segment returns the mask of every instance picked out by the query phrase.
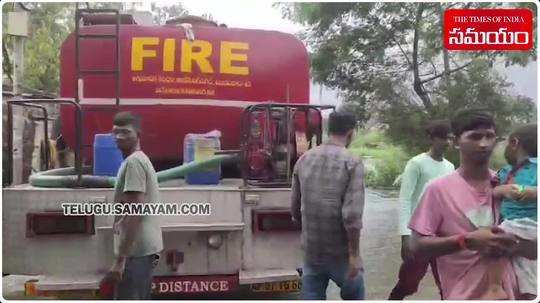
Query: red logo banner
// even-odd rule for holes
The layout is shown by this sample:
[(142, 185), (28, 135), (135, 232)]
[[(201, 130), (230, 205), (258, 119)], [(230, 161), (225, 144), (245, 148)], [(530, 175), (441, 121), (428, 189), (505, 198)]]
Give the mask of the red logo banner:
[(444, 47), (449, 50), (494, 50), (523, 51), (530, 50), (533, 46), (533, 14), (531, 10), (527, 9), (450, 9), (445, 11), (444, 16), (444, 25), (443, 29)]

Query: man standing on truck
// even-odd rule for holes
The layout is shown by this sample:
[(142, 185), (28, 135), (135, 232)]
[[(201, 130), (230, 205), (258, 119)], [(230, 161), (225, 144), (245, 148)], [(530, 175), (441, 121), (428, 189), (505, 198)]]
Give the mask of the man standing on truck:
[(403, 262), (400, 267), (397, 283), (389, 296), (388, 300), (402, 300), (407, 296), (414, 294), (417, 290), (420, 282), (425, 275), (429, 264), (430, 264), (436, 284), (440, 285), (439, 279), (436, 268), (435, 259), (427, 260), (413, 255), (410, 250), (410, 238), (411, 232), (407, 226), (410, 220), (412, 214), (417, 205), (424, 188), (429, 181), (438, 177), (446, 175), (454, 171), (454, 165), (443, 157), (445, 151), (449, 145), (451, 137), (450, 124), (448, 120), (434, 120), (427, 125), (426, 132), (430, 143), (430, 147), (429, 151), (419, 154), (408, 161), (401, 178), (401, 183), (399, 199), (401, 207), (399, 218), (399, 231), (402, 243), (401, 250), (401, 257)]
[[(156, 216), (149, 216), (126, 215), (114, 217), (114, 251), (116, 259), (106, 278), (115, 282), (114, 299), (149, 299), (151, 295), (152, 272), (159, 257), (159, 253), (163, 248), (162, 233)], [(114, 116), (112, 132), (119, 148), (123, 154), (124, 160), (119, 170), (115, 187), (114, 203), (160, 203), (159, 188), (156, 173), (150, 160), (140, 149), (139, 135), (141, 130), (139, 118), (128, 112), (120, 112)]]
[(364, 199), (363, 162), (346, 149), (353, 140), (357, 121), (350, 113), (332, 112), (329, 118), (329, 141), (308, 151), (300, 157), (294, 168), (292, 184), (292, 216), (294, 221), (301, 222), (302, 228), (302, 247), (304, 251), (304, 261), (301, 299), (320, 300), (326, 299), (326, 290), (330, 278), (341, 288), (341, 298), (346, 299), (364, 300), (364, 286), (361, 260), (359, 251)]

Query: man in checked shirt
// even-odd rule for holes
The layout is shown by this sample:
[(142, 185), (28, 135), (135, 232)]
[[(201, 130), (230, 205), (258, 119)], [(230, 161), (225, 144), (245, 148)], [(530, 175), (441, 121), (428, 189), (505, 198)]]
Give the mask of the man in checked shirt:
[(304, 253), (304, 263), (302, 279), (302, 299), (317, 300), (326, 300), (326, 289), (331, 278), (341, 289), (341, 298), (359, 300), (364, 299), (364, 290), (363, 273), (359, 249), (360, 233), (364, 203), (363, 163), (346, 149), (352, 141), (355, 133), (356, 120), (350, 113), (332, 112), (329, 118), (329, 138), (327, 142), (308, 151), (300, 157), (294, 168), (292, 184), (292, 215), (294, 221), (301, 222), (302, 228), (301, 236)]

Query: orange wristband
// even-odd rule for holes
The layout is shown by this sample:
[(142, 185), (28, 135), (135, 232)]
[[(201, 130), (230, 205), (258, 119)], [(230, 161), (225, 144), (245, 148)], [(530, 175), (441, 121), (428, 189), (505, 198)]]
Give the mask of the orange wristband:
[(457, 240), (456, 238), (458, 244), (461, 249), (466, 250), (467, 250), (466, 244), (465, 241), (465, 234), (460, 234), (459, 236), (458, 234)]

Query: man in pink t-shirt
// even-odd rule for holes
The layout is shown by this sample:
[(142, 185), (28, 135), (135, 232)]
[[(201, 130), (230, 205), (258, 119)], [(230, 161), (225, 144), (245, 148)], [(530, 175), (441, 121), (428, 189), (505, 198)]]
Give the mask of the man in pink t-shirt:
[(489, 159), (496, 142), (495, 124), (492, 116), (480, 110), (463, 110), (456, 113), (452, 121), (452, 129), (455, 136), (455, 144), (460, 152), (460, 167), (454, 172), (444, 177), (437, 178), (428, 184), (418, 206), (412, 216), (409, 227), (413, 231), (412, 240), (412, 249), (415, 253), (429, 257), (436, 257), (438, 271), (440, 276), (443, 299), (483, 299), (489, 284), (486, 270), (495, 257), (501, 257), (504, 269), (502, 287), (505, 293), (500, 299), (515, 299), (517, 295), (516, 277), (508, 256), (517, 255), (536, 259), (536, 243), (520, 241), (514, 236), (492, 228), (498, 222), (498, 211), (492, 197), (490, 181), (494, 173), (488, 169)]

